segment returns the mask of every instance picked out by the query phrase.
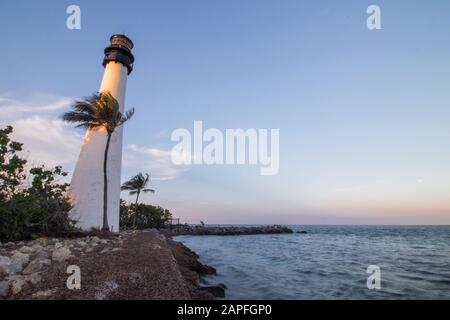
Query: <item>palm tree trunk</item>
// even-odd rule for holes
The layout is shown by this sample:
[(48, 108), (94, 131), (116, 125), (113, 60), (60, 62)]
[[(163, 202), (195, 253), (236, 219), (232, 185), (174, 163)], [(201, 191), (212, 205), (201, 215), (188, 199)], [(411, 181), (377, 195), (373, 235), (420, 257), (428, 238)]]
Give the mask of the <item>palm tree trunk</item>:
[(138, 211), (138, 201), (140, 193), (140, 190), (139, 192), (138, 190), (136, 199), (135, 204), (135, 211), (133, 221), (133, 229), (136, 229), (136, 219)]
[(104, 184), (103, 205), (103, 224), (102, 231), (106, 232), (110, 231), (109, 227), (108, 218), (108, 209), (107, 205), (108, 201), (108, 190), (107, 169), (107, 161), (110, 142), (112, 134), (108, 132), (107, 140), (104, 155), (103, 174), (104, 180)]

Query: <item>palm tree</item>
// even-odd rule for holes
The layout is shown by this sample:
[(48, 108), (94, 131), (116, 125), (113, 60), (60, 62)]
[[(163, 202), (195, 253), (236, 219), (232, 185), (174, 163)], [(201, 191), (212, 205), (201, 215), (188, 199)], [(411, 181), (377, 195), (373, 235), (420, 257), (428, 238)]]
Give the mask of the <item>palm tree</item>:
[(72, 107), (72, 111), (66, 112), (62, 117), (65, 122), (77, 123), (76, 127), (85, 128), (89, 130), (95, 130), (104, 129), (107, 134), (107, 139), (104, 153), (103, 168), (104, 187), (103, 202), (103, 224), (102, 231), (107, 232), (109, 231), (107, 202), (108, 202), (108, 193), (107, 166), (108, 152), (112, 135), (116, 128), (122, 125), (132, 117), (134, 113), (134, 108), (126, 112), (125, 115), (120, 112), (118, 101), (112, 96), (110, 92), (100, 92), (84, 99), (80, 101), (75, 101)]
[(128, 194), (132, 195), (136, 194), (135, 207), (135, 211), (133, 219), (133, 228), (136, 228), (136, 218), (138, 210), (138, 202), (139, 196), (141, 192), (146, 193), (148, 192), (155, 193), (155, 190), (146, 188), (147, 185), (149, 181), (150, 175), (145, 173), (145, 177), (142, 173), (139, 173), (124, 183), (123, 184), (121, 188), (122, 191), (127, 190), (131, 191)]

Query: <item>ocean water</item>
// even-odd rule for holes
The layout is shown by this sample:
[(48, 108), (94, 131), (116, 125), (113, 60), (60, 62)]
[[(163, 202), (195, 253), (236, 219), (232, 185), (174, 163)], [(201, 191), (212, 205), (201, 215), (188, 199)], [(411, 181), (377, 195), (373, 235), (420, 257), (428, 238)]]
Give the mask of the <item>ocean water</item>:
[[(294, 231), (305, 230), (307, 234), (252, 235), (242, 236), (179, 236), (174, 239), (180, 241), (199, 254), (201, 261), (215, 267), (218, 271), (218, 276), (209, 276), (204, 279), (207, 283), (223, 283), (227, 286), (226, 299), (450, 299), (450, 226), (290, 226)], [(381, 270), (381, 289), (369, 290), (367, 286), (367, 269), (369, 265), (378, 265)]]

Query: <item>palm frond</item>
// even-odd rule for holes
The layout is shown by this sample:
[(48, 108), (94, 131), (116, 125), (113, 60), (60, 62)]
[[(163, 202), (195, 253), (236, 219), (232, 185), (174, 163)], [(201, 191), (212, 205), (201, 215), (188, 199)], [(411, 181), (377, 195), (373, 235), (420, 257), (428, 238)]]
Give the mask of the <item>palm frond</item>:
[(125, 115), (121, 115), (121, 117), (119, 121), (118, 122), (118, 126), (122, 125), (123, 124), (127, 121), (131, 119), (133, 116), (135, 112), (135, 109), (133, 108), (127, 111), (126, 111)]
[(142, 191), (142, 192), (146, 193), (148, 192), (155, 193), (155, 189), (147, 189), (146, 187), (148, 183), (150, 178), (150, 174), (146, 174), (138, 173), (127, 181), (122, 184), (121, 188), (122, 192), (126, 190), (131, 191), (129, 195), (138, 193)]
[(122, 191), (130, 190), (134, 190), (134, 187), (130, 185), (122, 185), (121, 188)]
[(97, 94), (94, 94), (81, 100), (74, 101), (71, 111), (65, 113), (62, 118), (65, 122), (76, 123), (77, 128), (96, 129), (103, 126), (110, 134), (118, 127), (130, 119), (134, 113), (134, 109), (127, 111), (124, 116), (120, 111), (119, 104), (109, 91), (107, 92), (101, 92)]

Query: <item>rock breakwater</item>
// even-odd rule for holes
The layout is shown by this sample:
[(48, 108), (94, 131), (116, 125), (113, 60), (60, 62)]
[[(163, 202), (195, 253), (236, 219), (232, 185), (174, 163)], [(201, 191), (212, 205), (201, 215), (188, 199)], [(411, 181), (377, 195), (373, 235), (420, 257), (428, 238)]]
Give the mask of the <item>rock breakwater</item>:
[(242, 235), (270, 234), (280, 234), (285, 233), (290, 234), (294, 232), (291, 229), (285, 226), (278, 225), (266, 226), (255, 226), (251, 227), (239, 226), (213, 226), (190, 226), (184, 225), (173, 229), (168, 233), (171, 235), (217, 235), (221, 236)]

